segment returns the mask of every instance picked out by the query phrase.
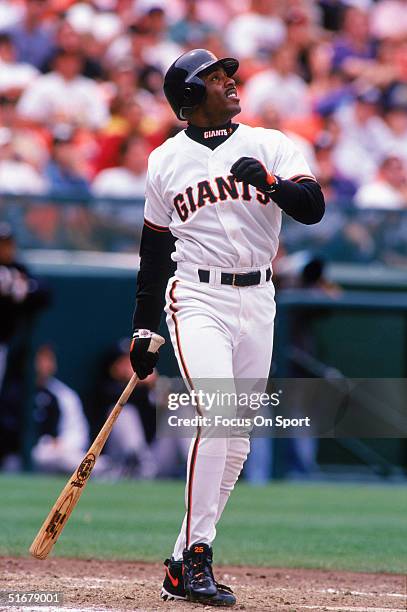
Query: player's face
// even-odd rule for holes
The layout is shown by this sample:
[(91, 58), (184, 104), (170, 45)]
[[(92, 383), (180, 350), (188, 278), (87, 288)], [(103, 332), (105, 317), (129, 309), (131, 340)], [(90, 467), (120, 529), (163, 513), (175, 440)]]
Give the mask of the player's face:
[(241, 111), (235, 80), (227, 75), (223, 68), (217, 68), (217, 69), (201, 77), (206, 86), (206, 96), (199, 108), (207, 117), (211, 121), (206, 125), (219, 125), (227, 122)]

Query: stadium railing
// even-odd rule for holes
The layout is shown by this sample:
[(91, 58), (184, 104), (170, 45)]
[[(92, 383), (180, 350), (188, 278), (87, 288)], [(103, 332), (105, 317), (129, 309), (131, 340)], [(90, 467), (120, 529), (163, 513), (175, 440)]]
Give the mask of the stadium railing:
[[(0, 198), (0, 220), (9, 221), (14, 228), (19, 246), (24, 249), (58, 249), (105, 252), (137, 252), (143, 221), (143, 199), (75, 198), (49, 195), (39, 196), (2, 194)], [(304, 226), (284, 216), (281, 238), (285, 252), (291, 253), (303, 250), (323, 255), (326, 260), (356, 264), (378, 263), (397, 268), (407, 266), (407, 210), (360, 209), (347, 202), (329, 202), (323, 222), (314, 226)]]

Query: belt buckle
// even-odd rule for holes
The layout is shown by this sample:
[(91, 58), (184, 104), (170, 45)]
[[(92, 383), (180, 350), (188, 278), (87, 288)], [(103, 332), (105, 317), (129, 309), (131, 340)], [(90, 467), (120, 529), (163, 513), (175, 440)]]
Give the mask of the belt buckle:
[(239, 286), (235, 283), (236, 277), (236, 273), (233, 273), (232, 278), (232, 285), (233, 287), (237, 287)]

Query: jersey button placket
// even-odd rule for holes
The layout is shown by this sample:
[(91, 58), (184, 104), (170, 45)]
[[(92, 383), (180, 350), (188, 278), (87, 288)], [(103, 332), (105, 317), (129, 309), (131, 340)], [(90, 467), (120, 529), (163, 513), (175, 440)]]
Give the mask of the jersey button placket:
[[(236, 223), (236, 219), (233, 210), (233, 204), (229, 201), (222, 202), (220, 199), (216, 205), (216, 212), (219, 220), (225, 232), (227, 238), (235, 250), (237, 255), (237, 262), (239, 259), (239, 251), (238, 244), (236, 240), (237, 232), (233, 229)], [(215, 179), (221, 176), (225, 177), (228, 173), (225, 170), (224, 164), (220, 163), (221, 159), (217, 160), (215, 157), (216, 152), (216, 148), (212, 153), (208, 160), (208, 175), (212, 183), (215, 184)]]

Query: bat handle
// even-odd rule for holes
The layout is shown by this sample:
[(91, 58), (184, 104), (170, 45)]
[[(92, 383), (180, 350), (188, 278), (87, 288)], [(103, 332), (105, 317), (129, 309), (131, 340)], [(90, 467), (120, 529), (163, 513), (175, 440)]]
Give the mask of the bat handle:
[(161, 346), (165, 343), (165, 339), (161, 336), (157, 334), (153, 333), (148, 351), (154, 353), (158, 351)]

